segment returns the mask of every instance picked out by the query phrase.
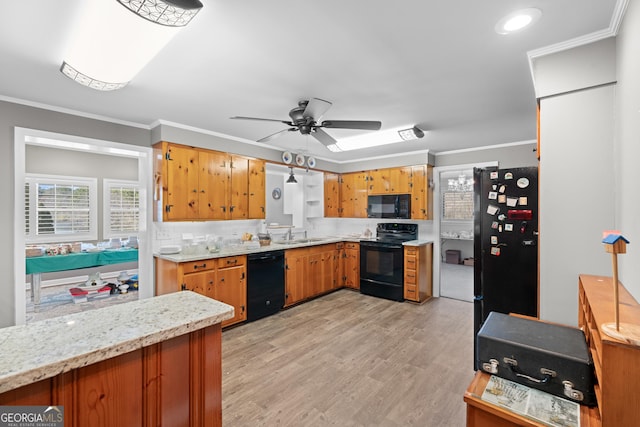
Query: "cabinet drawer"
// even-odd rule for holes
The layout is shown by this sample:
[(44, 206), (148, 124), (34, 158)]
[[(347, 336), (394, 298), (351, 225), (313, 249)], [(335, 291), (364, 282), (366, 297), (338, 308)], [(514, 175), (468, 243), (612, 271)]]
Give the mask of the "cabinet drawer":
[(416, 257), (411, 256), (407, 256), (406, 258), (405, 256), (404, 265), (405, 269), (411, 269), (415, 270), (416, 269), (417, 261)]
[(416, 285), (416, 272), (414, 271), (405, 271), (404, 277), (404, 281), (405, 285), (408, 284)]
[(216, 259), (205, 259), (207, 260), (202, 260), (182, 263), (183, 273), (186, 274), (197, 272), (210, 270), (215, 269), (216, 265)]
[(222, 268), (238, 266), (243, 265), (245, 262), (245, 257), (243, 256), (235, 256), (231, 257), (218, 258), (217, 263), (218, 268)]
[(407, 299), (413, 300), (417, 300), (417, 289), (415, 285), (406, 285), (405, 283), (404, 292), (404, 298)]
[(345, 248), (348, 249), (355, 249), (353, 250), (359, 249), (359, 243), (352, 242), (348, 242), (346, 243), (345, 244)]
[(416, 255), (418, 252), (418, 248), (416, 247), (409, 246), (405, 246), (405, 255), (408, 256), (416, 256)]

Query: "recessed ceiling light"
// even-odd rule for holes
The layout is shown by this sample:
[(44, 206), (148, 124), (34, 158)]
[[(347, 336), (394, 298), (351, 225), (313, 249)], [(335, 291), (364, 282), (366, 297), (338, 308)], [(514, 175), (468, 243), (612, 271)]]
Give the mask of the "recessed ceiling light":
[(534, 8), (529, 8), (525, 9), (519, 10), (508, 15), (501, 19), (495, 26), (495, 31), (499, 34), (509, 34), (520, 30), (537, 22), (541, 16), (542, 12), (540, 9)]

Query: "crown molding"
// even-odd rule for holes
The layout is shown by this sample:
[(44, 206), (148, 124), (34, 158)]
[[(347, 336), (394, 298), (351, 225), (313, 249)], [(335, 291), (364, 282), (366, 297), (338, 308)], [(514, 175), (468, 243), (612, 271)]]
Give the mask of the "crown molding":
[(537, 144), (537, 140), (523, 140), (525, 141), (520, 141), (502, 144), (498, 144), (486, 146), (470, 148), (454, 150), (432, 153), (436, 156), (457, 154), (464, 153), (479, 151), (497, 149), (505, 148), (524, 145)]

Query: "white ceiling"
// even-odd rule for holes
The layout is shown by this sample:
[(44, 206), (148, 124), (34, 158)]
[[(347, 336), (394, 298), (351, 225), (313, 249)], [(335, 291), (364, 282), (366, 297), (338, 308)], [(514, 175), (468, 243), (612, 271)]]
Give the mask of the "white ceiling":
[[(324, 120), (381, 120), (383, 129), (412, 124), (429, 131), (422, 140), (335, 154), (310, 137), (291, 132), (269, 142), (269, 146), (336, 161), (342, 161), (428, 149), (438, 152), (536, 139), (535, 96), (526, 52), (610, 28), (617, 0), (457, 0), (437, 1), (415, 0), (326, 0), (322, 1), (278, 0), (201, 0), (205, 8), (122, 90), (102, 93), (73, 83), (59, 72), (71, 23), (80, 0), (23, 0), (3, 3), (3, 23), (0, 27), (0, 99), (18, 99), (149, 126), (159, 120), (254, 141), (285, 128), (278, 123), (229, 120), (236, 115), (289, 120), (288, 112), (300, 100), (315, 97), (334, 102)], [(495, 22), (512, 11), (527, 7), (538, 7), (544, 12), (540, 20), (532, 27), (508, 36), (495, 34)], [(326, 130), (336, 138), (352, 136), (362, 131)]]

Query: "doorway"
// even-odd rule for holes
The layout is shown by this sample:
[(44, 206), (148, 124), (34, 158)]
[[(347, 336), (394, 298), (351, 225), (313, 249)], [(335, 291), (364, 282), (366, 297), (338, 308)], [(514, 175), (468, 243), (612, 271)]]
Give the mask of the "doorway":
[(434, 232), (437, 237), (434, 250), (434, 288), (439, 289), (439, 296), (470, 302), (474, 301), (474, 265), (473, 254), (474, 250), (473, 185), (473, 168), (497, 165), (497, 161), (492, 163), (470, 164), (438, 167), (434, 168), (434, 204), (436, 212), (434, 226)]
[[(35, 147), (42, 147), (47, 150), (53, 150), (59, 154), (84, 153), (102, 158), (105, 163), (123, 163), (133, 164), (137, 169), (131, 179), (136, 182), (139, 194), (138, 254), (137, 253), (138, 285), (137, 299), (147, 298), (153, 296), (152, 246), (149, 236), (149, 224), (151, 224), (151, 200), (152, 152), (150, 148), (126, 144), (16, 127), (14, 143), (15, 158), (14, 165), (15, 175), (14, 222), (15, 230), (25, 230), (25, 233), (17, 232), (14, 239), (15, 315), (15, 325), (26, 324), (26, 313), (27, 299), (25, 287), (26, 255), (25, 251), (27, 223), (25, 212), (26, 203), (27, 151)], [(74, 176), (73, 162), (66, 162), (69, 172), (65, 175)]]

